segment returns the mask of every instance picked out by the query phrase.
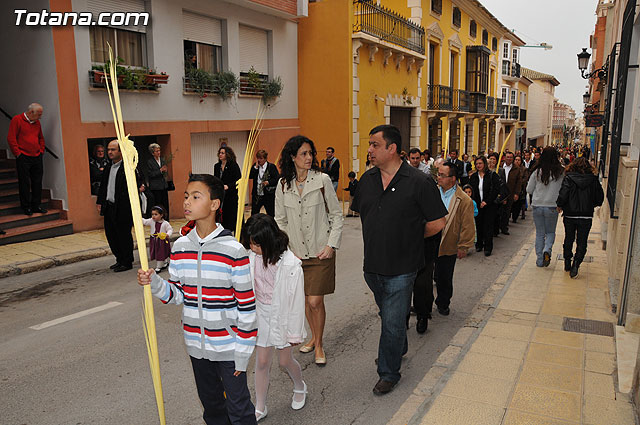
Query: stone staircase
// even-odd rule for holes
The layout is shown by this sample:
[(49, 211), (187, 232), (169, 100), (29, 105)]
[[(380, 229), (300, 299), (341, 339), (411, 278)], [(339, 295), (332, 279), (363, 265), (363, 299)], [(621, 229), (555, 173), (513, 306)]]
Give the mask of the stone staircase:
[(15, 159), (8, 159), (6, 150), (0, 150), (0, 228), (7, 233), (0, 236), (0, 245), (65, 235), (73, 233), (72, 222), (67, 219), (67, 213), (62, 208), (62, 202), (58, 200), (52, 200), (50, 190), (43, 188), (42, 201), (42, 206), (49, 211), (45, 214), (35, 213), (31, 216), (25, 215), (20, 207), (17, 174), (15, 166)]

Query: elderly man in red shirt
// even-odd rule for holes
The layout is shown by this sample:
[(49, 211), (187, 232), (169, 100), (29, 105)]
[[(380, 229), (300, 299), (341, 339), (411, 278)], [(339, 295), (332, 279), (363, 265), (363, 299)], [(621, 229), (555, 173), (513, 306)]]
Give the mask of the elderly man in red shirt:
[(35, 212), (43, 214), (47, 212), (41, 205), (43, 166), (43, 154), (45, 150), (45, 143), (41, 128), (40, 120), (44, 108), (38, 103), (31, 103), (25, 113), (12, 117), (7, 138), (10, 149), (16, 158), (16, 162), (19, 184), (20, 204), (25, 214), (29, 216)]

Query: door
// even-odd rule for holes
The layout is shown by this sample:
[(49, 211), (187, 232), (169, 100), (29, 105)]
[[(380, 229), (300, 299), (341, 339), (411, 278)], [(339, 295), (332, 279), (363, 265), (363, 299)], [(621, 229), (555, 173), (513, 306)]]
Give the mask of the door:
[(409, 108), (391, 107), (390, 116), (390, 123), (395, 126), (400, 130), (402, 141), (400, 148), (401, 151), (409, 152), (410, 142), (411, 118), (411, 109)]

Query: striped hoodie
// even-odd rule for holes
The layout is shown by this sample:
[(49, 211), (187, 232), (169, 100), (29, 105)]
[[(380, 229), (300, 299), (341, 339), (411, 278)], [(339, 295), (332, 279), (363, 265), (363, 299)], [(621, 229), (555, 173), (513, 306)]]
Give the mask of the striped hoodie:
[(171, 255), (169, 268), (170, 280), (165, 280), (156, 274), (152, 275), (151, 286), (152, 294), (163, 302), (183, 305), (182, 323), (185, 342), (188, 354), (195, 358), (216, 361), (235, 361), (236, 370), (245, 372), (256, 342), (257, 328), (255, 305), (255, 298), (251, 281), (249, 259), (246, 249), (226, 230), (219, 223), (217, 229), (201, 241), (195, 230), (179, 238), (174, 244)]

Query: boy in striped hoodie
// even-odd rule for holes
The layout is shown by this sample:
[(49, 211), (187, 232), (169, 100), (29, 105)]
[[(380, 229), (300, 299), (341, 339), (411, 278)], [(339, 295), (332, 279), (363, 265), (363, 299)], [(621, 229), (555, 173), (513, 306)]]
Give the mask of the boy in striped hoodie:
[(184, 201), (184, 212), (186, 219), (195, 221), (195, 228), (175, 242), (171, 253), (169, 269), (170, 277), (168, 281), (155, 274), (153, 269), (138, 271), (138, 283), (142, 285), (151, 284), (152, 294), (163, 302), (183, 305), (182, 321), (185, 344), (192, 363), (198, 394), (204, 408), (203, 418), (206, 424), (232, 423), (237, 424), (256, 424), (255, 411), (247, 385), (246, 368), (256, 342), (257, 328), (254, 294), (251, 281), (248, 252), (232, 235), (214, 220), (224, 195), (224, 186), (221, 180), (209, 174), (194, 174), (189, 179)]

